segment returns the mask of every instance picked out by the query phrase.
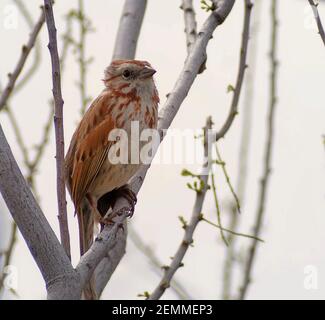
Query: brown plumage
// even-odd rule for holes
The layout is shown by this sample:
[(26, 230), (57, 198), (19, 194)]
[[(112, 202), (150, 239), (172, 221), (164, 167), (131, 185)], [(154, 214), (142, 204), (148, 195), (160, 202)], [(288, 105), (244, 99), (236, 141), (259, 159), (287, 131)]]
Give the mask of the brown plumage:
[(99, 199), (111, 199), (110, 195), (119, 190), (126, 190), (125, 186), (131, 177), (135, 174), (139, 167), (138, 163), (112, 164), (108, 157), (115, 141), (109, 141), (108, 136), (113, 129), (123, 129), (130, 136), (132, 121), (138, 121), (140, 133), (144, 128), (157, 128), (157, 111), (159, 100), (157, 91), (152, 77), (155, 71), (148, 62), (133, 60), (119, 60), (113, 62), (105, 71), (104, 81), (105, 87), (101, 94), (95, 99), (85, 114), (74, 133), (65, 159), (66, 177), (67, 186), (73, 202), (78, 219), (80, 240), (80, 250), (81, 256), (89, 249), (93, 241), (93, 233), (94, 225), (100, 222), (108, 207), (111, 203), (99, 206)]

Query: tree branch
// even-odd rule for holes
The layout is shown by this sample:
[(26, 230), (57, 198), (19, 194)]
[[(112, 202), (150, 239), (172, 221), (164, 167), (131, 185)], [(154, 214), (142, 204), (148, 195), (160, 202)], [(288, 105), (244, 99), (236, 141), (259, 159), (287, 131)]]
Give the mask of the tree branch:
[[(197, 36), (197, 25), (195, 15), (195, 13), (192, 0), (182, 0), (182, 3), (180, 7), (184, 12), (184, 18), (186, 41), (187, 49), (187, 53), (189, 54), (196, 40)], [(206, 63), (207, 57), (205, 54), (205, 58), (200, 68), (199, 73), (199, 74), (203, 72), (206, 68)]]
[[(5, 201), (10, 212), (25, 240), (29, 249), (41, 272), (47, 286), (50, 298), (62, 299), (66, 298), (77, 299), (81, 296), (81, 288), (78, 292), (78, 275), (73, 269), (68, 258), (36, 201), (14, 158), (0, 124), (0, 191)], [(68, 279), (72, 279), (70, 288), (66, 290), (60, 290), (60, 295), (57, 288), (67, 287)]]
[(314, 16), (318, 29), (319, 33), (324, 45), (325, 45), (325, 34), (323, 26), (319, 15), (318, 8), (318, 3), (315, 3), (314, 0), (308, 0), (309, 3), (312, 9)]
[(219, 231), (220, 229), (220, 235), (222, 240), (227, 247), (228, 245), (228, 243), (224, 235), (223, 229), (221, 221), (221, 215), (219, 202), (216, 188), (215, 184), (215, 180), (213, 172), (211, 172), (211, 187), (214, 199), (216, 209), (218, 225), (220, 226)]
[(67, 217), (66, 196), (64, 170), (64, 139), (63, 116), (63, 106), (64, 102), (62, 98), (60, 72), (60, 62), (58, 52), (56, 34), (56, 30), (51, 0), (44, 0), (45, 17), (48, 30), (49, 40), (48, 47), (51, 55), (52, 71), (53, 93), (55, 109), (54, 113), (54, 117), (56, 141), (56, 157), (57, 179), (58, 216), (60, 228), (61, 241), (68, 257), (71, 259), (70, 246), (70, 240)]
[(250, 0), (245, 0), (245, 13), (244, 22), (241, 45), (239, 67), (236, 83), (229, 113), (227, 118), (222, 128), (217, 132), (216, 137), (216, 142), (221, 138), (223, 138), (225, 134), (229, 129), (235, 117), (238, 113), (238, 106), (242, 85), (246, 68), (247, 68), (246, 59), (247, 61), (247, 54), (249, 35), (250, 20), (251, 12), (253, 5)]
[(180, 8), (184, 11), (184, 18), (186, 39), (187, 51), (189, 53), (196, 40), (197, 34), (197, 25), (195, 16), (195, 12), (193, 6), (193, 1), (191, 0), (182, 0), (182, 3)]
[(134, 59), (136, 50), (137, 42), (139, 35), (146, 7), (147, 0), (125, 0), (124, 6), (115, 43), (114, 51), (112, 60), (123, 59)]
[[(264, 214), (270, 175), (271, 171), (271, 163), (273, 142), (274, 130), (275, 109), (277, 101), (276, 95), (277, 73), (277, 67), (278, 63), (276, 58), (277, 50), (278, 25), (277, 16), (277, 0), (272, 0), (271, 7), (272, 30), (271, 39), (271, 47), (270, 60), (271, 64), (270, 85), (270, 98), (267, 125), (267, 134), (266, 147), (264, 153), (264, 164), (263, 175), (261, 181), (259, 193), (258, 204), (254, 229), (254, 236), (259, 237)], [(248, 256), (244, 268), (244, 277), (242, 286), (240, 292), (239, 299), (243, 300), (245, 298), (250, 281), (253, 264), (257, 248), (258, 242), (257, 240), (253, 240), (252, 244), (249, 250)]]
[(107, 284), (115, 270), (125, 253), (126, 244), (127, 238), (127, 231), (123, 232), (119, 232), (116, 236), (116, 241), (114, 246), (112, 249), (108, 250), (104, 258), (100, 262), (97, 266), (95, 270), (95, 277), (96, 281), (95, 282), (96, 290), (98, 297), (100, 297)]
[(27, 44), (22, 46), (22, 50), (21, 55), (13, 72), (9, 74), (9, 79), (7, 84), (3, 91), (1, 96), (0, 99), (0, 112), (6, 104), (12, 92), (15, 85), (16, 81), (22, 70), (28, 57), (30, 52), (34, 45), (37, 37), (40, 31), (45, 20), (43, 10), (42, 10), (41, 14), (31, 33), (28, 41)]

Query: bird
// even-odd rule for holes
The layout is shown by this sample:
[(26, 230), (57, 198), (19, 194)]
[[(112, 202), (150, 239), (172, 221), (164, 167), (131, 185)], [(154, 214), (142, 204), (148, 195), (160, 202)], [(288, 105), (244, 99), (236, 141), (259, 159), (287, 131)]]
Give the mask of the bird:
[[(115, 60), (104, 70), (104, 88), (97, 98), (90, 105), (73, 134), (65, 159), (65, 177), (68, 190), (75, 208), (75, 215), (77, 215), (79, 228), (80, 256), (84, 255), (92, 245), (94, 237), (94, 228), (99, 225), (103, 225), (108, 222), (104, 218), (108, 210), (114, 206), (115, 201), (118, 196), (124, 196), (132, 205), (132, 216), (137, 198), (128, 185), (129, 180), (134, 176), (141, 166), (141, 161), (130, 163), (130, 147), (128, 151), (128, 163), (112, 163), (110, 155), (117, 142), (109, 140), (109, 136), (115, 129), (122, 130), (126, 133), (130, 144), (131, 126), (133, 121), (138, 123), (140, 132), (145, 129), (157, 129), (159, 96), (153, 76), (157, 72), (147, 61), (137, 60)], [(88, 298), (93, 299), (95, 295), (93, 287), (88, 290)]]

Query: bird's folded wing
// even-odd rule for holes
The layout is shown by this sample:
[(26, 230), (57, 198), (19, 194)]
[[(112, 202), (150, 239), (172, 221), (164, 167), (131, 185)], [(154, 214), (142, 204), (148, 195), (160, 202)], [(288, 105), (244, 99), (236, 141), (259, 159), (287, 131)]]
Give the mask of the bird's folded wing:
[(106, 118), (93, 128), (89, 132), (80, 142), (79, 140), (75, 150), (72, 172), (71, 175), (71, 195), (77, 209), (80, 204), (80, 202), (86, 194), (97, 176), (103, 164), (107, 159), (109, 149), (112, 144), (108, 139), (109, 132), (115, 127), (111, 117), (106, 115)]

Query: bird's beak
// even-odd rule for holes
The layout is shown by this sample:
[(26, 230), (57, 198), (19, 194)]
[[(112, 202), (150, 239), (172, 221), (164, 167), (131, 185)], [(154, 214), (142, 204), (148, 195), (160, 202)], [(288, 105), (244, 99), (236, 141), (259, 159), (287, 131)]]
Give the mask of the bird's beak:
[(156, 70), (150, 67), (145, 67), (140, 71), (139, 78), (142, 79), (146, 79), (152, 77), (156, 72)]

